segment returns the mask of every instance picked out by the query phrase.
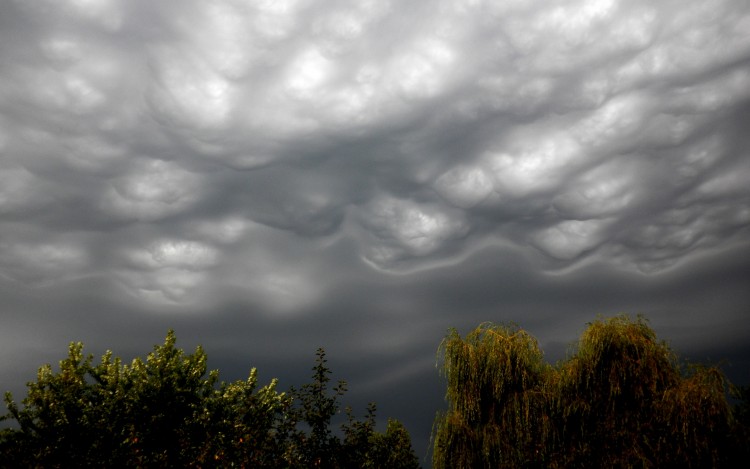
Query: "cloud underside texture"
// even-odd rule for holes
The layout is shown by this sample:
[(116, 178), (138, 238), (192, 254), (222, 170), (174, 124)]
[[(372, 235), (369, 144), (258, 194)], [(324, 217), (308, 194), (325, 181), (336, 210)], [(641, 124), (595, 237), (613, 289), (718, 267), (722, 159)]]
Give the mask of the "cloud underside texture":
[(182, 302), (234, 284), (273, 304), (309, 302), (331, 281), (317, 274), (320, 257), (337, 256), (340, 246), (350, 246), (369, 267), (390, 272), (408, 272), (458, 262), (476, 249), (497, 246), (527, 252), (546, 270), (560, 270), (593, 260), (647, 273), (658, 272), (691, 255), (742, 241), (748, 234), (750, 161), (746, 139), (749, 88), (750, 12), (743, 2), (702, 2), (691, 5), (663, 2), (456, 2), (393, 4), (386, 2), (235, 2), (12, 2), (3, 6), (2, 42), (0, 199), (2, 276), (27, 284), (45, 284), (73, 277), (103, 274), (145, 301)]

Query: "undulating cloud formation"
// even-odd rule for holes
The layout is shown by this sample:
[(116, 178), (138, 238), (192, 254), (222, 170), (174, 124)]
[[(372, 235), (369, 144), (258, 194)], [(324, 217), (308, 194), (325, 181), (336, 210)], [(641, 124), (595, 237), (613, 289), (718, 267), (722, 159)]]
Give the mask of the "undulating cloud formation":
[(70, 339), (127, 353), (145, 353), (171, 326), (191, 344), (203, 343), (218, 367), (241, 370), (254, 365), (295, 382), (305, 379), (317, 345), (330, 349), (334, 371), (353, 382), (355, 398), (380, 401), (385, 412), (406, 422), (416, 439), (425, 439), (442, 394), (434, 366), (434, 352), (447, 327), (470, 328), (483, 321), (515, 321), (533, 332), (555, 358), (596, 313), (645, 312), (659, 332), (696, 358), (734, 358), (734, 378), (750, 382), (750, 293), (750, 6), (745, 0), (679, 1), (560, 0), (548, 1), (227, 0), (223, 1), (7, 0), (0, 3), (0, 289), (2, 293), (0, 347), (7, 358), (0, 369), (3, 387), (16, 389), (42, 362), (59, 359)]

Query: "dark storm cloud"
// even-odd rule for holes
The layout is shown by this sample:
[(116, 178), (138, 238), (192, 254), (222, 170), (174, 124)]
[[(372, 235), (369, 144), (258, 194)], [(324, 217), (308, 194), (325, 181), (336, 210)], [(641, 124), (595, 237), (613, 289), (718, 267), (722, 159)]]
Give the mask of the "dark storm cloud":
[[(750, 334), (743, 320), (750, 304), (745, 289), (750, 228), (750, 157), (747, 136), (750, 110), (750, 9), (744, 1), (678, 2), (561, 1), (541, 2), (236, 1), (4, 1), (0, 6), (0, 284), (3, 297), (3, 353), (28, 356), (25, 369), (56, 358), (70, 339), (133, 354), (144, 352), (171, 326), (218, 354), (217, 363), (238, 371), (250, 362), (298, 383), (317, 345), (328, 347), (361, 401), (372, 388), (424, 438), (441, 393), (420, 401), (421, 383), (437, 381), (432, 365), (437, 344), (448, 326), (466, 330), (485, 320), (514, 320), (538, 336), (556, 359), (595, 313), (644, 312), (683, 349), (699, 353), (725, 342), (728, 355), (741, 357)], [(20, 364), (2, 368), (3, 382), (19, 376)], [(424, 405), (411, 414), (406, 400)]]

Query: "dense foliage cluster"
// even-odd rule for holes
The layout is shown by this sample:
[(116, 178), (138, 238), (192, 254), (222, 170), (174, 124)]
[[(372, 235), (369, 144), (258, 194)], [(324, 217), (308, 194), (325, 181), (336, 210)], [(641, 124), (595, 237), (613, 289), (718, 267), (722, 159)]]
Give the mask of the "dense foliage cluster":
[(535, 339), (518, 327), (484, 324), (463, 338), (454, 329), (441, 344), (442, 369), (446, 378), (448, 410), (437, 418), (434, 431), (433, 468), (600, 467), (631, 467), (650, 468), (673, 467), (729, 467), (746, 449), (746, 428), (734, 419), (726, 398), (728, 383), (718, 368), (694, 366), (681, 367), (675, 355), (665, 343), (660, 341), (642, 318), (634, 320), (621, 316), (591, 323), (582, 335), (572, 356), (556, 366), (547, 365)]
[(9, 413), (2, 418), (16, 420), (17, 426), (0, 432), (0, 453), (3, 467), (137, 467), (370, 468), (415, 468), (419, 466), (406, 429), (397, 421), (389, 421), (385, 434), (375, 431), (375, 404), (369, 406), (367, 417), (359, 422), (347, 408), (348, 420), (337, 437), (330, 422), (339, 411), (339, 399), (345, 391), (344, 381), (329, 391), (330, 372), (322, 349), (318, 351), (312, 382), (287, 393), (277, 391), (275, 380), (264, 386), (258, 386), (256, 369), (252, 369), (247, 380), (230, 383), (219, 383), (217, 371), (207, 372), (206, 354), (199, 346), (193, 354), (186, 354), (175, 346), (175, 334), (170, 330), (163, 345), (155, 347), (145, 361), (138, 358), (127, 365), (108, 351), (95, 366), (92, 356), (84, 356), (82, 343), (71, 343), (68, 355), (56, 372), (48, 365), (40, 368), (36, 381), (28, 383), (28, 394), (19, 407), (8, 393), (5, 398)]
[[(644, 319), (621, 316), (590, 323), (567, 359), (553, 366), (545, 362), (536, 339), (519, 327), (484, 323), (463, 338), (453, 329), (438, 349), (447, 383), (447, 411), (438, 414), (434, 428), (433, 468), (614, 467), (641, 468), (735, 467), (750, 460), (750, 388), (733, 388), (718, 368), (681, 364), (670, 348), (656, 336)], [(345, 381), (333, 385), (324, 350), (318, 349), (311, 382), (285, 392), (278, 391), (276, 379), (261, 387), (254, 368), (245, 381), (219, 382), (218, 371), (207, 372), (207, 356), (200, 346), (191, 355), (176, 347), (172, 331), (147, 357), (125, 364), (108, 351), (96, 365), (91, 355), (84, 356), (82, 343), (73, 343), (56, 372), (49, 364), (39, 369), (36, 381), (28, 383), (28, 393), (19, 406), (8, 392), (4, 399), (9, 412), (1, 419), (15, 421), (15, 425), (0, 431), (0, 467), (123, 467), (418, 468), (408, 431), (398, 421), (389, 420), (385, 432), (377, 432), (374, 403), (361, 421), (346, 407), (344, 423), (337, 430), (331, 423), (341, 410), (339, 401), (347, 390)], [(738, 405), (729, 406), (726, 391), (731, 390)]]

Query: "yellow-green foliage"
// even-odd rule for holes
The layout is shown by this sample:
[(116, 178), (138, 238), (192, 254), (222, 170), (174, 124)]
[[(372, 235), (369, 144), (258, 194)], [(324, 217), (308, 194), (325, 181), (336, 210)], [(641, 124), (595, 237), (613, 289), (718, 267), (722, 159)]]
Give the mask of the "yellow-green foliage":
[(715, 467), (723, 461), (722, 442), (730, 429), (731, 417), (725, 396), (728, 382), (717, 368), (692, 367), (690, 373), (683, 373), (675, 355), (666, 343), (659, 340), (643, 318), (631, 319), (624, 315), (595, 321), (586, 328), (568, 359), (553, 367), (545, 363), (536, 340), (526, 332), (514, 326), (483, 324), (463, 338), (453, 329), (438, 348), (443, 373), (447, 380), (447, 412), (438, 415), (434, 430), (434, 468), (521, 467)]
[[(606, 320), (594, 321), (582, 334), (575, 354), (560, 366), (559, 399), (553, 411), (561, 415), (561, 436), (568, 446), (565, 464), (588, 462), (593, 463), (614, 454), (620, 460), (625, 460), (631, 465), (649, 467), (649, 454), (659, 429), (653, 416), (659, 411), (664, 392), (678, 385), (680, 376), (675, 355), (665, 343), (657, 340), (655, 334), (641, 317), (634, 321), (622, 316)], [(637, 434), (644, 438), (634, 438)]]
[(434, 467), (497, 467), (505, 465), (516, 466), (529, 451), (534, 451), (535, 442), (527, 428), (543, 425), (545, 421), (538, 419), (543, 401), (540, 385), (547, 368), (535, 338), (519, 328), (485, 323), (462, 339), (454, 329), (441, 345), (440, 352), (444, 362), (443, 372), (448, 381), (446, 399), (450, 405), (448, 411), (437, 420)]

